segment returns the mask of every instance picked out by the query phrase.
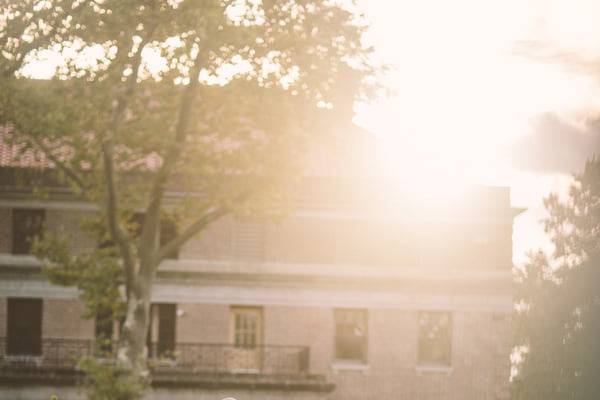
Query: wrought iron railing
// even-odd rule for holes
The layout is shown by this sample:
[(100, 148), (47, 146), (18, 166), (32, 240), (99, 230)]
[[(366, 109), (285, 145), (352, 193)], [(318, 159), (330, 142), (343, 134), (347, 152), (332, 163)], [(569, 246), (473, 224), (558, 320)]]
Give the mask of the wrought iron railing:
[(196, 372), (225, 373), (255, 373), (271, 375), (289, 375), (304, 374), (308, 372), (309, 356), (309, 348), (305, 346), (291, 346), (261, 345), (250, 347), (241, 347), (230, 344), (213, 344), (177, 343), (172, 351), (159, 351), (161, 346), (154, 343), (150, 350), (150, 365), (156, 368), (166, 368), (173, 367)]
[[(149, 366), (157, 372), (165, 371), (195, 373), (242, 374), (285, 375), (303, 375), (308, 373), (309, 365), (309, 348), (305, 346), (261, 345), (252, 347), (241, 347), (230, 344), (178, 343), (167, 345), (163, 343), (154, 343), (149, 348)], [(23, 343), (15, 343), (15, 338), (9, 344), (5, 338), (0, 338), (0, 368), (42, 368), (77, 369), (78, 362), (82, 357), (94, 355), (107, 360), (113, 359), (114, 354), (105, 343), (100, 346), (92, 340), (55, 338), (43, 338), (39, 346), (28, 346)]]
[(94, 347), (92, 340), (77, 339), (47, 338), (37, 342), (29, 340), (12, 337), (10, 341), (5, 338), (0, 338), (0, 366), (5, 367), (25, 367), (48, 368), (75, 369), (77, 365), (78, 360), (85, 356), (93, 355)]

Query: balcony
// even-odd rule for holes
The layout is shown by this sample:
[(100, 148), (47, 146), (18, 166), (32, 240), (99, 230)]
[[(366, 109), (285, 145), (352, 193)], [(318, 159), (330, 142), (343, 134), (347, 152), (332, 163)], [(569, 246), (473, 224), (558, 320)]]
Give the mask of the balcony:
[[(279, 389), (329, 391), (333, 389), (332, 385), (327, 383), (323, 377), (309, 374), (309, 348), (305, 346), (292, 346), (264, 345), (253, 347), (240, 347), (230, 344), (177, 343), (169, 347), (159, 343), (149, 347), (149, 365), (153, 375), (153, 384), (161, 386), (182, 386), (239, 387), (258, 387)], [(83, 376), (77, 365), (83, 356), (99, 355), (93, 340), (54, 338), (45, 338), (35, 346), (28, 348), (24, 343), (11, 343), (9, 348), (6, 338), (0, 338), (0, 381), (12, 383), (58, 382), (67, 383), (75, 383)], [(100, 356), (109, 362), (114, 357), (114, 352), (104, 351)]]

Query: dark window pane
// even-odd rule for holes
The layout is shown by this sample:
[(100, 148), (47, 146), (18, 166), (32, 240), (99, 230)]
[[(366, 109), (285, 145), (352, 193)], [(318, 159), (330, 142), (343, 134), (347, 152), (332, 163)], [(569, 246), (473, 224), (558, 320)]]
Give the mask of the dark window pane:
[[(174, 221), (166, 219), (161, 220), (160, 235), (160, 247), (164, 246), (177, 236), (177, 227)], [(178, 259), (179, 255), (179, 249), (175, 249), (167, 255), (167, 259)]]
[(9, 298), (7, 304), (7, 329), (8, 333), (7, 342), (7, 354), (14, 355), (41, 355), (41, 335), (42, 313), (42, 299), (21, 299)]
[(41, 236), (45, 214), (44, 210), (34, 209), (13, 209), (13, 227), (12, 250), (12, 254), (30, 254), (33, 240), (36, 236)]
[(362, 362), (366, 362), (367, 342), (367, 317), (366, 310), (339, 309), (335, 311), (336, 326), (335, 355), (337, 359), (358, 361)]
[(445, 312), (421, 312), (419, 315), (419, 333), (418, 360), (420, 364), (446, 365), (450, 365), (451, 361), (452, 322), (452, 317), (451, 313)]
[(112, 311), (109, 309), (102, 309), (97, 312), (95, 320), (95, 334), (97, 345), (97, 350), (101, 353), (109, 353), (112, 351), (112, 347), (111, 342), (113, 338), (113, 324), (114, 324)]
[(158, 313), (158, 335), (156, 345), (156, 350), (159, 357), (163, 356), (167, 356), (173, 353), (175, 349), (176, 327), (176, 304), (154, 304), (153, 307), (157, 308), (158, 312), (151, 312), (151, 318), (150, 329), (152, 329), (152, 317)]

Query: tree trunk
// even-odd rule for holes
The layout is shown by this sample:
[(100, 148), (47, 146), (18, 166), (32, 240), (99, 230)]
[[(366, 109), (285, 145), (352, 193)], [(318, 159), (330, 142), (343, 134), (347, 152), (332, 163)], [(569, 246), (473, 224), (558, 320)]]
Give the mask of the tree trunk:
[(148, 265), (144, 265), (140, 262), (138, 270), (129, 292), (125, 322), (122, 331), (122, 339), (119, 345), (117, 357), (117, 362), (124, 370), (134, 382), (145, 385), (150, 383), (150, 377), (147, 362), (148, 357), (147, 342), (147, 336), (149, 325), (149, 317), (153, 275), (154, 268)]

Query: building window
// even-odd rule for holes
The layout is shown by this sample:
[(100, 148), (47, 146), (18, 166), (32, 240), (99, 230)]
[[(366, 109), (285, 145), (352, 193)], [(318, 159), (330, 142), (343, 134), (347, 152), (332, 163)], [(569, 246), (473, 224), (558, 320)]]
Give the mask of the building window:
[(14, 209), (12, 213), (13, 221), (12, 254), (20, 255), (31, 254), (31, 248), (34, 238), (42, 235), (42, 232), (45, 214), (44, 210), (36, 209)]
[(108, 308), (102, 308), (96, 313), (95, 320), (95, 327), (96, 349), (101, 356), (112, 352), (112, 343), (114, 334), (114, 323), (112, 310)]
[(9, 355), (26, 355), (39, 356), (42, 352), (41, 338), (42, 316), (42, 299), (8, 298), (7, 305), (7, 346), (6, 353)]
[(231, 371), (235, 372), (256, 373), (264, 366), (264, 361), (268, 360), (268, 355), (265, 355), (264, 350), (261, 346), (262, 342), (263, 323), (262, 308), (256, 307), (232, 307), (230, 314), (230, 339), (233, 344), (233, 348), (228, 353), (227, 360), (227, 364)]
[[(161, 218), (159, 232), (159, 244), (161, 247), (167, 244), (178, 235), (177, 226), (175, 222), (171, 219)], [(129, 219), (127, 225), (129, 233), (135, 238), (139, 238), (144, 220), (146, 214), (142, 213), (134, 213)], [(103, 249), (115, 246), (111, 239), (102, 240), (98, 245), (99, 249)], [(175, 249), (166, 256), (167, 259), (179, 259), (179, 249)]]
[(233, 307), (231, 310), (232, 338), (233, 344), (237, 347), (241, 347), (250, 348), (258, 346), (262, 343), (262, 309), (255, 307)]
[[(160, 234), (160, 245), (161, 247), (165, 245), (175, 238), (178, 235), (176, 223), (170, 219), (161, 219)], [(179, 249), (175, 249), (165, 257), (168, 259), (179, 259)]]
[(152, 304), (150, 312), (150, 320), (148, 336), (148, 343), (150, 350), (150, 355), (154, 357), (163, 357), (172, 356), (175, 350), (176, 330), (176, 320), (177, 304), (162, 304)]
[(367, 314), (366, 310), (356, 309), (335, 309), (335, 355), (336, 359), (354, 361), (365, 363), (367, 360)]
[(419, 364), (423, 365), (450, 366), (451, 362), (452, 324), (452, 314), (448, 312), (420, 312), (418, 317), (419, 329), (418, 358)]

